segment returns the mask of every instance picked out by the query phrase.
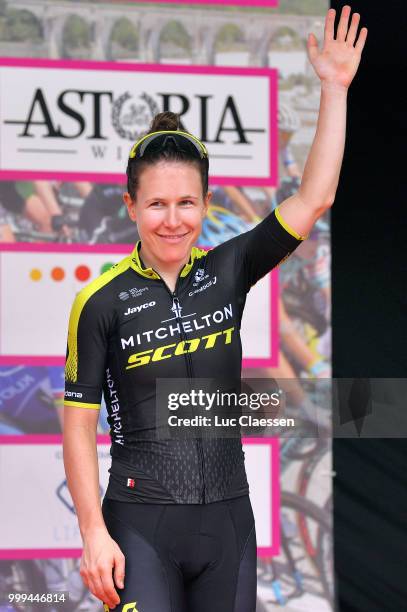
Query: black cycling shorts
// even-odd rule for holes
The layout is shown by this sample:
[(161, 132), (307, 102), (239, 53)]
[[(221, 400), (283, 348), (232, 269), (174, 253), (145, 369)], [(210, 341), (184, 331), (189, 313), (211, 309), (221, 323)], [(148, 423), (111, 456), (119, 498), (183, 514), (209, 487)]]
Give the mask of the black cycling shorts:
[(205, 504), (137, 504), (103, 498), (102, 510), (107, 529), (125, 556), (125, 576), (123, 589), (116, 587), (120, 600), (115, 611), (129, 610), (144, 612), (256, 612), (256, 567), (257, 551), (255, 525), (250, 498), (246, 496)]

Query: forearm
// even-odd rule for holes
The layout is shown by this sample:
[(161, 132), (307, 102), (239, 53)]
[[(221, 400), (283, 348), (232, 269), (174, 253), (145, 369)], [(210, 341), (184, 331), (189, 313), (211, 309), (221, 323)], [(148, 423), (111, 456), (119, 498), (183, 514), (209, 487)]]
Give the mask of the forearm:
[(40, 181), (35, 181), (35, 188), (36, 192), (46, 207), (50, 215), (58, 215), (62, 212), (60, 207), (57, 201), (52, 188), (48, 181), (42, 181), (38, 180)]
[(306, 161), (299, 191), (299, 195), (303, 203), (315, 210), (323, 209), (333, 203), (337, 188), (344, 151), (346, 130), (347, 88), (338, 85), (322, 82), (321, 87), (320, 108), (315, 136)]
[(106, 528), (101, 510), (99, 487), (99, 477), (96, 438), (96, 432), (86, 426), (64, 426), (63, 443), (63, 452), (65, 471), (69, 490), (73, 500), (78, 518), (79, 527), (83, 539), (91, 529)]

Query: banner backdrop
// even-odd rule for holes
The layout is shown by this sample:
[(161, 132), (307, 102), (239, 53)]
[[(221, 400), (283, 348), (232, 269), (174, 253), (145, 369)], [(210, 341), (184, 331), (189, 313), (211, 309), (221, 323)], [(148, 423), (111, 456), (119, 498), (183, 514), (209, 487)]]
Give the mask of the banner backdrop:
[[(76, 291), (131, 251), (139, 235), (122, 202), (126, 157), (134, 139), (146, 129), (153, 113), (168, 109), (180, 112), (184, 127), (203, 139), (210, 150), (212, 203), (197, 244), (208, 249), (250, 229), (298, 189), (317, 120), (320, 87), (306, 56), (306, 36), (311, 30), (320, 38), (328, 2), (315, 0), (300, 8), (295, 0), (244, 3), (174, 3), (98, 2), (91, 2), (18, 0), (0, 10), (0, 304), (0, 487), (3, 503), (0, 559), (0, 583), (13, 591), (68, 590), (74, 610), (100, 610), (100, 603), (86, 591), (79, 574), (80, 540), (62, 468), (61, 439), (64, 382), (63, 367), (69, 309)], [(333, 609), (331, 446), (329, 439), (307, 439), (307, 415), (311, 406), (329, 414), (329, 403), (312, 380), (331, 377), (330, 274), (330, 220), (328, 213), (315, 224), (310, 236), (282, 266), (257, 283), (249, 293), (242, 325), (243, 377), (288, 380), (294, 389), (288, 409), (305, 420), (303, 437), (244, 439), (244, 445), (258, 537), (258, 612), (277, 610), (324, 612)], [(109, 462), (106, 411), (103, 403), (98, 426), (101, 488), (105, 488)], [(28, 520), (38, 527), (29, 534), (24, 530)], [(310, 380), (307, 395), (298, 379)], [(7, 603), (5, 589), (1, 587), (0, 606)], [(45, 498), (54, 512), (47, 516)]]
[[(183, 126), (207, 144), (211, 162), (211, 180), (218, 184), (275, 184), (277, 152), (276, 109), (276, 74), (274, 70), (179, 66), (144, 65), (105, 63), (2, 59), (0, 63), (0, 110), (2, 118), (0, 136), (0, 178), (56, 178), (67, 180), (122, 181), (124, 164), (133, 143), (146, 133), (155, 113), (165, 110), (179, 113)], [(256, 102), (256, 112), (253, 116), (252, 99), (247, 96), (248, 88)]]

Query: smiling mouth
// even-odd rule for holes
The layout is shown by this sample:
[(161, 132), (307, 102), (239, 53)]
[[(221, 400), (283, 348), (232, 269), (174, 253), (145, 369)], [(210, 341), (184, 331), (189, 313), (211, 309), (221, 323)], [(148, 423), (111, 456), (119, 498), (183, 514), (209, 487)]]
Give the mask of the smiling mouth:
[(174, 235), (168, 235), (158, 234), (159, 237), (163, 238), (174, 239), (181, 238), (187, 235), (190, 232), (186, 232), (186, 233)]

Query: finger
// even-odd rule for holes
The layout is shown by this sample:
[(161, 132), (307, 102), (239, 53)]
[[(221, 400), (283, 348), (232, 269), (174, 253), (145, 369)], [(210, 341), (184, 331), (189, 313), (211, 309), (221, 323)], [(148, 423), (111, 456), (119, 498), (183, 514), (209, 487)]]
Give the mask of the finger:
[(124, 588), (125, 566), (125, 558), (123, 554), (115, 556), (114, 581), (116, 585), (120, 588)]
[(366, 27), (363, 27), (360, 31), (359, 35), (355, 48), (361, 53), (364, 47), (367, 36), (368, 31)]
[(319, 52), (317, 39), (313, 33), (310, 33), (308, 37), (307, 44), (308, 53), (311, 61), (315, 59)]
[(120, 603), (120, 599), (118, 594), (114, 587), (111, 570), (112, 569), (106, 570), (101, 571), (100, 577), (104, 594), (103, 601), (106, 601), (111, 607), (115, 606)]
[(98, 569), (89, 579), (92, 593), (99, 599), (104, 602), (106, 602), (112, 609), (116, 604), (116, 602), (106, 594)]
[(346, 36), (348, 28), (348, 21), (351, 10), (350, 5), (344, 5), (342, 9), (341, 15), (337, 30), (336, 40), (341, 42), (345, 41)]
[(99, 585), (97, 580), (89, 576), (88, 581), (89, 585), (89, 589), (92, 594), (99, 599), (103, 600), (103, 595), (101, 591), (101, 582), (100, 585)]
[(360, 14), (358, 13), (354, 13), (352, 17), (351, 24), (346, 38), (346, 42), (353, 46), (353, 45), (355, 41), (358, 27), (360, 19)]
[(324, 39), (324, 41), (333, 40), (334, 36), (334, 28), (335, 16), (336, 12), (335, 9), (329, 9), (325, 20)]

